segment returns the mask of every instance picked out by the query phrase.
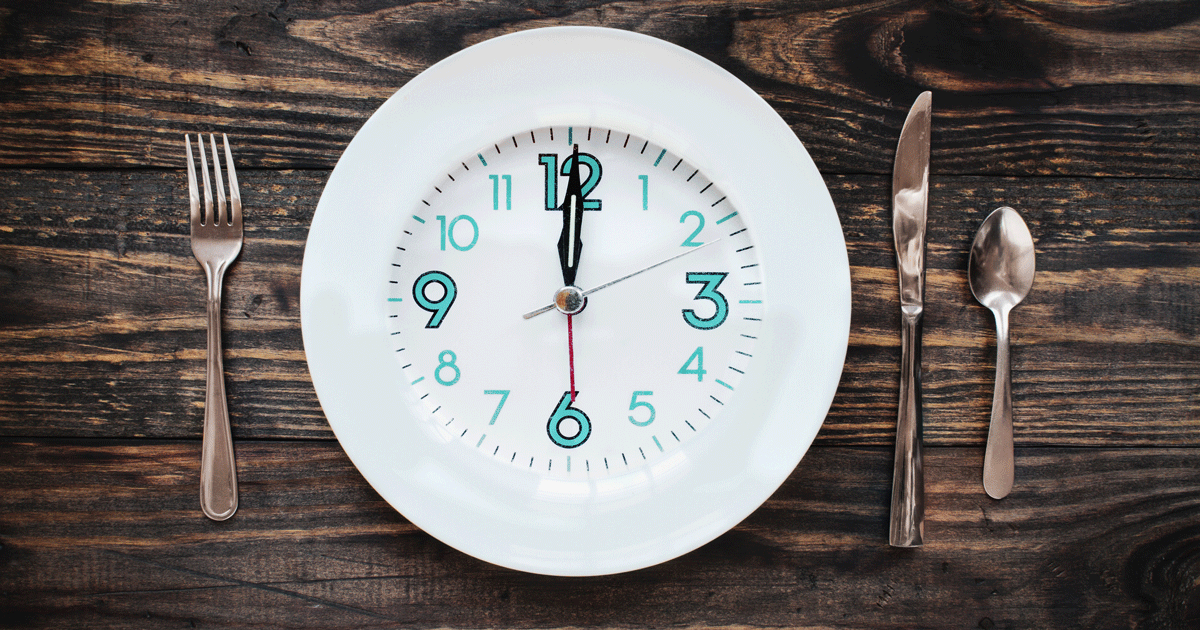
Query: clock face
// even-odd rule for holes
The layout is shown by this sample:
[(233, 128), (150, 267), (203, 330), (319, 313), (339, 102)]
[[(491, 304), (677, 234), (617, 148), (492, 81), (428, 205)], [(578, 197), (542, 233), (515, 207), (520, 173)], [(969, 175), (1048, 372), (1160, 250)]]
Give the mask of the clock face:
[[(495, 139), (447, 167), (411, 208), (387, 264), (387, 336), (415, 415), (485, 459), (541, 476), (582, 480), (624, 474), (679, 454), (681, 446), (723, 418), (752, 362), (767, 304), (761, 264), (753, 237), (728, 195), (685, 156), (619, 129), (567, 125), (524, 130)], [(551, 306), (566, 286), (587, 294), (581, 307)], [(566, 255), (574, 259), (572, 284), (567, 284), (563, 269)], [(564, 235), (579, 247), (559, 252)], [(571, 175), (577, 167), (578, 187), (572, 195)]]
[(849, 269), (840, 224), (822, 179), (794, 133), (760, 97), (731, 75), (693, 53), (654, 38), (611, 29), (556, 27), (505, 35), (467, 48), (416, 76), (380, 107), (350, 143), (328, 180), (310, 227), (301, 280), (301, 314), (306, 358), (322, 408), (343, 449), (378, 493), (416, 526), (466, 554), (506, 567), (553, 575), (595, 575), (640, 569), (687, 553), (732, 528), (758, 507), (792, 474), (824, 420), (838, 383), (849, 332)]

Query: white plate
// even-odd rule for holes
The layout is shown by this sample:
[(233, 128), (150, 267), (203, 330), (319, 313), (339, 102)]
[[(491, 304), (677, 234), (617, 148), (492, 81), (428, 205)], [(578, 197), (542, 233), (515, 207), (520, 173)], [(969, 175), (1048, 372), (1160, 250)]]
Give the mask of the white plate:
[[(764, 502), (792, 472), (819, 430), (837, 389), (847, 345), (850, 317), (849, 267), (840, 223), (820, 174), (793, 132), (761, 98), (734, 77), (698, 55), (660, 40), (624, 31), (582, 27), (561, 27), (522, 32), (486, 41), (447, 58), (412, 80), (380, 107), (351, 142), (330, 177), (314, 216), (304, 258), (301, 295), (303, 338), (314, 386), (338, 440), (370, 484), (412, 523), (459, 550), (498, 565), (549, 575), (597, 575), (643, 568), (689, 552), (729, 530)], [(737, 422), (722, 423), (684, 451), (686, 464), (663, 474), (617, 476), (557, 493), (552, 483), (512, 467), (481, 466), (426, 429), (404, 397), (405, 380), (391, 348), (384, 295), (388, 262), (401, 223), (447, 164), (512, 131), (562, 124), (595, 125), (625, 130), (678, 150), (734, 196), (762, 252), (764, 282), (771, 294), (767, 342), (759, 341), (753, 372), (744, 379), (732, 412)]]

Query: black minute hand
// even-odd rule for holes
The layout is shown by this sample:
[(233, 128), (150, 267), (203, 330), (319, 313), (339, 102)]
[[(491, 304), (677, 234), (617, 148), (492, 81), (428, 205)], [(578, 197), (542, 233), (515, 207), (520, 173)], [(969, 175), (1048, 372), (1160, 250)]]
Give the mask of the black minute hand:
[(563, 214), (563, 227), (558, 244), (558, 249), (564, 284), (568, 286), (574, 286), (582, 244), (580, 235), (584, 210), (584, 201), (579, 173), (580, 163), (578, 145), (575, 145), (568, 180), (568, 184), (561, 210)]

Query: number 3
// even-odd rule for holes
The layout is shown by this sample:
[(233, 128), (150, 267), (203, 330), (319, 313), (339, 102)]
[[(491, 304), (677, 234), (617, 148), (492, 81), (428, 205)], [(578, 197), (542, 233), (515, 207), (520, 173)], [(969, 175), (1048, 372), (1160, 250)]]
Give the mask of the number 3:
[(711, 301), (716, 307), (715, 313), (709, 318), (698, 317), (693, 309), (686, 309), (682, 311), (685, 321), (693, 327), (702, 330), (712, 330), (724, 323), (728, 314), (728, 303), (723, 294), (716, 290), (729, 274), (721, 272), (704, 273), (688, 272), (686, 276), (686, 282), (690, 284), (704, 284), (694, 299), (702, 299)]

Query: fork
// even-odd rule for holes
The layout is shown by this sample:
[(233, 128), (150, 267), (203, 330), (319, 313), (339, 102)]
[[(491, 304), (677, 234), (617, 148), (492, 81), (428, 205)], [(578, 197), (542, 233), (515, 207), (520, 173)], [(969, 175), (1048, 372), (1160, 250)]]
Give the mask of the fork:
[(217, 208), (214, 216), (212, 191), (202, 135), (196, 134), (204, 186), (204, 210), (201, 214), (195, 165), (189, 136), (185, 135), (187, 155), (192, 250), (207, 276), (207, 374), (200, 475), (201, 484), (200, 493), (202, 511), (211, 520), (222, 521), (231, 518), (238, 506), (238, 491), (232, 439), (224, 382), (221, 337), (221, 300), (224, 274), (240, 252), (243, 242), (243, 224), (241, 200), (228, 138), (223, 133), (231, 212), (227, 213), (226, 202), (215, 137), (209, 133), (217, 195)]

